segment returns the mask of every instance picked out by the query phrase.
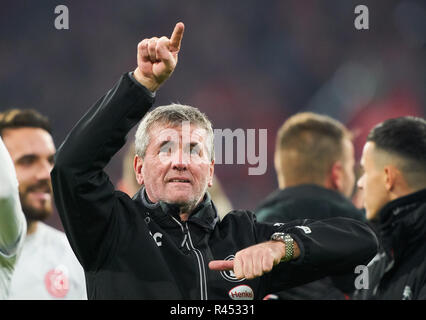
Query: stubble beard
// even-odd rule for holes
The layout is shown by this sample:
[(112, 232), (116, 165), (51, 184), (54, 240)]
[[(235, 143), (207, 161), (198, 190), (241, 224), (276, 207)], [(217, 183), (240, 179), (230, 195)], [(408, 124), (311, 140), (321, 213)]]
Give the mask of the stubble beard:
[(28, 224), (32, 224), (34, 222), (47, 220), (53, 213), (52, 204), (52, 200), (48, 200), (42, 202), (42, 207), (36, 207), (32, 204), (28, 198), (30, 193), (35, 190), (40, 188), (44, 188), (44, 190), (50, 194), (50, 198), (52, 199), (53, 194), (50, 186), (49, 182), (41, 182), (36, 185), (31, 186), (22, 191), (19, 192), (20, 200), (22, 209), (25, 216)]

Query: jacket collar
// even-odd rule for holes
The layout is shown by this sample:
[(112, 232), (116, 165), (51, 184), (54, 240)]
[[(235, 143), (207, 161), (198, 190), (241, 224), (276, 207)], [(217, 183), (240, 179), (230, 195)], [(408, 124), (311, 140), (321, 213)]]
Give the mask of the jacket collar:
[(353, 206), (351, 202), (344, 196), (340, 193), (336, 191), (314, 184), (303, 184), (295, 186), (287, 187), (283, 189), (278, 189), (273, 192), (267, 196), (265, 200), (259, 205), (257, 211), (261, 208), (266, 207), (272, 206), (278, 203), (281, 203), (286, 200), (293, 200), (298, 198), (309, 199), (320, 199), (325, 201), (339, 203), (339, 205), (346, 205), (352, 208)]
[(407, 252), (411, 247), (416, 246), (420, 243), (424, 242), (424, 237), (426, 225), (426, 189), (424, 189), (392, 201), (388, 203), (379, 211), (378, 216), (380, 220), (380, 232), (384, 242), (386, 249), (392, 251), (396, 259)]
[[(153, 203), (148, 199), (144, 186), (134, 195), (133, 199), (137, 205), (142, 206), (146, 215), (150, 215), (160, 226), (173, 228), (177, 226), (176, 221), (181, 222), (179, 215), (179, 206), (161, 201)], [(197, 225), (210, 231), (213, 231), (219, 219), (216, 208), (212, 202), (210, 194), (207, 191), (202, 201), (192, 212), (187, 220)]]

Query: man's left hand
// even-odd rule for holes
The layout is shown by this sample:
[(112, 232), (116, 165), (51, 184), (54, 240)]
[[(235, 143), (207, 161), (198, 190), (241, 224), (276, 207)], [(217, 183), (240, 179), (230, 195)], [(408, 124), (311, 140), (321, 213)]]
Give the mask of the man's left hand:
[(214, 260), (209, 263), (209, 269), (219, 271), (228, 270), (232, 270), (238, 279), (251, 279), (262, 276), (264, 274), (271, 271), (274, 266), (278, 264), (285, 255), (285, 243), (278, 241), (269, 241), (251, 246), (242, 250), (237, 252), (234, 260), (229, 261), (225, 260)]

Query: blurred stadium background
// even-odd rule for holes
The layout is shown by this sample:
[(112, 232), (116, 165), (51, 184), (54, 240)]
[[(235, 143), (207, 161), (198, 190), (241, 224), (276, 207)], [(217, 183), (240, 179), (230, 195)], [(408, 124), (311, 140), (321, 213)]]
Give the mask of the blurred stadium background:
[[(217, 165), (216, 173), (234, 207), (252, 209), (277, 186), (273, 164), (273, 154), (276, 130), (287, 117), (299, 111), (312, 111), (327, 114), (343, 122), (355, 132), (356, 155), (358, 160), (367, 134), (373, 125), (385, 119), (403, 115), (424, 116), (426, 111), (426, 2), (422, 0), (383, 0), (357, 1), (321, 0), (312, 1), (282, 0), (206, 1), (194, 0), (172, 1), (150, 0), (56, 1), (2, 0), (0, 14), (0, 108), (34, 108), (49, 116), (53, 125), (55, 142), (58, 147), (74, 124), (93, 103), (110, 88), (122, 74), (135, 68), (137, 43), (145, 37), (169, 35), (177, 21), (184, 21), (186, 28), (179, 63), (173, 76), (158, 93), (156, 105), (178, 102), (198, 107), (210, 117), (215, 128), (268, 129), (268, 168), (266, 174), (259, 176), (248, 176), (248, 169), (251, 165)], [(354, 26), (354, 8), (360, 4), (368, 5), (370, 30), (357, 31)], [(56, 30), (54, 7), (65, 4), (69, 10), (70, 30)], [(107, 169), (114, 184), (121, 176), (124, 148), (113, 160)], [(62, 229), (57, 213), (48, 223)]]

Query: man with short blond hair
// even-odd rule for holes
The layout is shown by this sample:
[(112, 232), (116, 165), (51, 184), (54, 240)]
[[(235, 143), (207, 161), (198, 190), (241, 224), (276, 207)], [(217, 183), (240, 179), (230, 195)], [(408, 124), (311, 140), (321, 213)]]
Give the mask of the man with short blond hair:
[[(270, 194), (258, 207), (256, 211), (257, 220), (265, 222), (287, 222), (297, 219), (324, 219), (332, 217), (346, 217), (366, 222), (365, 217), (349, 200), (354, 188), (355, 179), (354, 172), (354, 150), (351, 133), (342, 123), (328, 116), (309, 112), (302, 112), (294, 115), (286, 120), (277, 133), (275, 155), (275, 167), (278, 179), (279, 189)], [(344, 276), (327, 277), (317, 281), (298, 287), (279, 292), (274, 295), (269, 295), (268, 298), (289, 299), (345, 299), (354, 289), (354, 273), (352, 272)]]
[(353, 169), (355, 161), (351, 133), (338, 121), (327, 116), (308, 112), (293, 115), (282, 125), (277, 134), (275, 156), (275, 164), (280, 188), (294, 186), (306, 183), (321, 185), (327, 188), (336, 190), (348, 197), (352, 194), (355, 180)]

